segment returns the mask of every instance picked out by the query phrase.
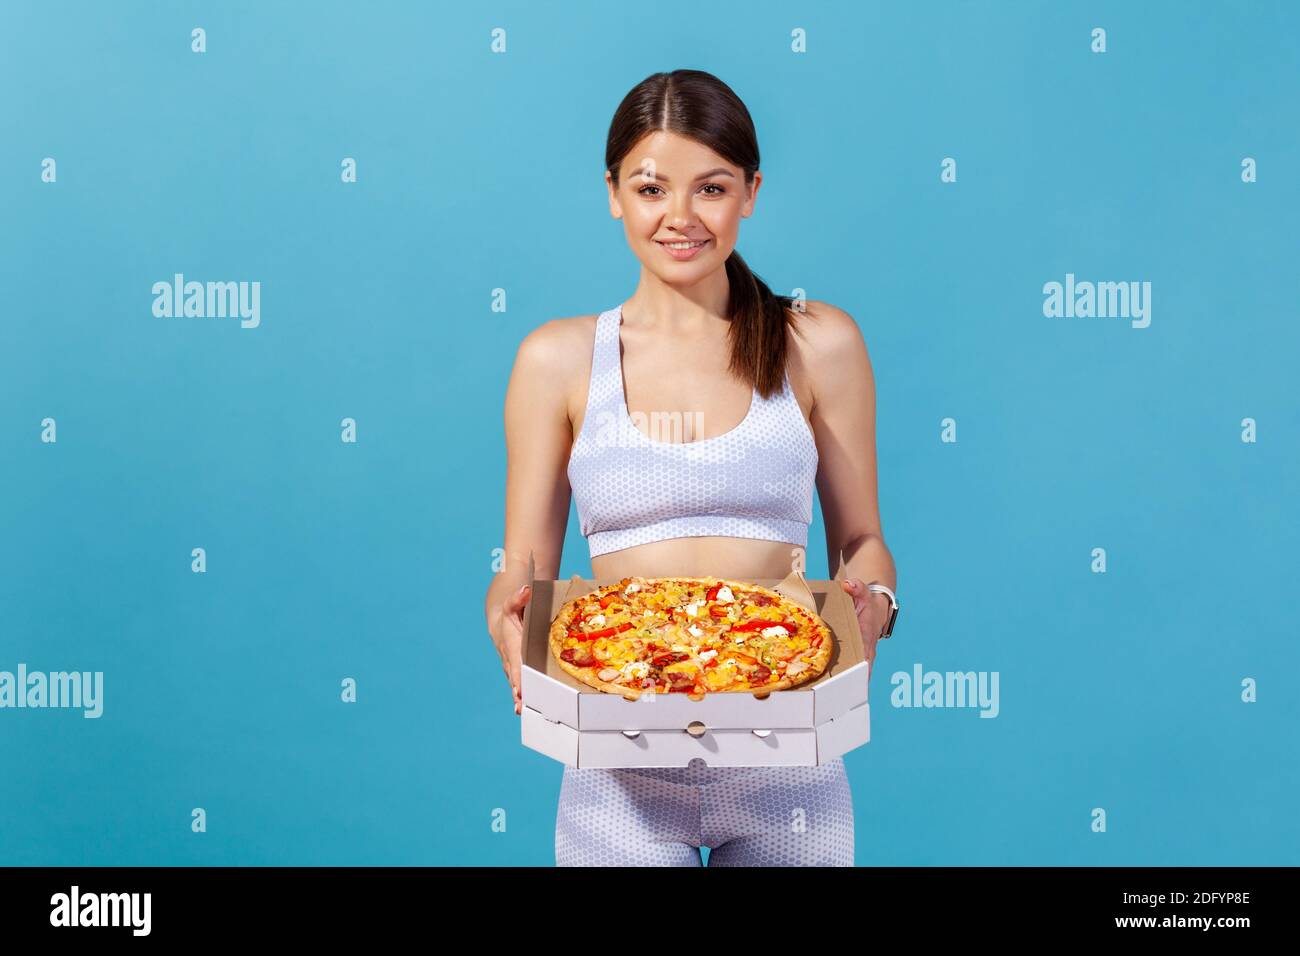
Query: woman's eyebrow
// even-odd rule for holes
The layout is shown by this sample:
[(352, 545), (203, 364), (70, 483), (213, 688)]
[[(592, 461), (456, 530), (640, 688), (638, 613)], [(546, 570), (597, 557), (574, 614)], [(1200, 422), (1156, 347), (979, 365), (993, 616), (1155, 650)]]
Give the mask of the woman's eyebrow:
[[(696, 177), (696, 181), (720, 175), (723, 175), (735, 178), (732, 172), (724, 168), (719, 167), (708, 171), (701, 174)], [(667, 183), (670, 182), (670, 178), (657, 171), (654, 179)], [(642, 178), (650, 178), (643, 175), (645, 167), (643, 166), (631, 174), (633, 177), (642, 176)]]

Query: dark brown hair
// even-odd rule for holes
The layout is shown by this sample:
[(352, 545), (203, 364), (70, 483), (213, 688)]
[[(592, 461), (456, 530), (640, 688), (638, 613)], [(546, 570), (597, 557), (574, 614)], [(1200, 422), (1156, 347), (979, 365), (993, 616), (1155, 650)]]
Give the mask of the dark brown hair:
[[(617, 108), (608, 132), (605, 163), (617, 189), (621, 163), (639, 140), (652, 132), (669, 131), (696, 140), (744, 170), (746, 185), (751, 184), (760, 160), (755, 128), (747, 108), (729, 86), (709, 72), (681, 69), (653, 74), (632, 88)], [(724, 263), (729, 283), (728, 315), (730, 319), (731, 371), (754, 386), (765, 399), (782, 389), (786, 358), (786, 325), (796, 326), (791, 297), (775, 294), (748, 266), (735, 249)]]

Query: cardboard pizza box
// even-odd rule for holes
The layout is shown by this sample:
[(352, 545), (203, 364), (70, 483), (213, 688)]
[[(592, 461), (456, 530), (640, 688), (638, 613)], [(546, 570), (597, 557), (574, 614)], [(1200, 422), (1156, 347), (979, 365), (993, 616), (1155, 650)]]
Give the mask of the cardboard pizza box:
[(636, 701), (590, 687), (565, 672), (549, 651), (549, 628), (565, 602), (620, 579), (599, 579), (537, 580), (531, 552), (528, 571), (531, 595), (524, 613), (521, 671), (522, 743), (570, 766), (614, 768), (684, 766), (699, 757), (709, 766), (804, 766), (821, 764), (869, 741), (868, 664), (852, 599), (840, 586), (846, 576), (842, 554), (833, 580), (809, 580), (796, 571), (781, 579), (752, 579), (817, 613), (832, 631), (834, 649), (828, 670), (814, 681), (786, 691), (709, 693), (701, 700), (691, 700), (684, 694), (644, 694)]

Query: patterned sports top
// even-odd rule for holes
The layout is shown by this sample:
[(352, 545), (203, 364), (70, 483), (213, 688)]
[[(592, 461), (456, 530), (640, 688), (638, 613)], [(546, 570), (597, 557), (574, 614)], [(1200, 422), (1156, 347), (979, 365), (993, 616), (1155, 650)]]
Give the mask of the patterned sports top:
[(742, 423), (724, 434), (703, 440), (663, 442), (651, 439), (634, 425), (626, 405), (620, 349), (621, 305), (598, 316), (586, 412), (580, 432), (572, 447), (567, 472), (584, 536), (588, 539), (591, 557), (658, 540), (694, 536), (725, 536), (789, 542), (806, 548), (818, 462), (817, 446), (786, 375), (781, 392), (766, 400), (754, 388), (749, 410)]

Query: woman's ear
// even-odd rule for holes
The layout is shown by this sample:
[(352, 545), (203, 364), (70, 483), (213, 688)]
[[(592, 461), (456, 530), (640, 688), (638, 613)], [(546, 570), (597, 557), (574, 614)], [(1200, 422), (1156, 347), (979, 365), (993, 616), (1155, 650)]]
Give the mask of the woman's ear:
[(606, 170), (605, 179), (609, 193), (610, 212), (612, 217), (616, 219), (621, 219), (622, 215), (621, 204), (617, 197), (617, 190), (610, 172)]
[(755, 171), (752, 182), (747, 186), (747, 196), (741, 207), (741, 216), (746, 218), (752, 215), (758, 190), (762, 180), (762, 172)]

